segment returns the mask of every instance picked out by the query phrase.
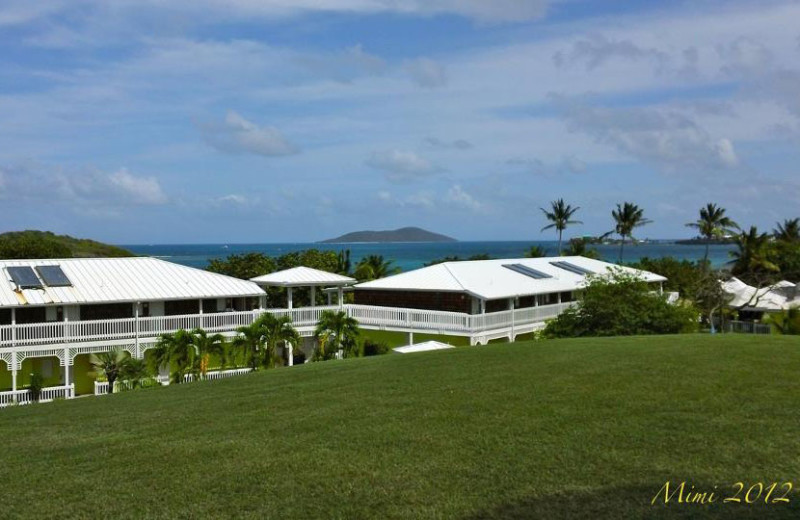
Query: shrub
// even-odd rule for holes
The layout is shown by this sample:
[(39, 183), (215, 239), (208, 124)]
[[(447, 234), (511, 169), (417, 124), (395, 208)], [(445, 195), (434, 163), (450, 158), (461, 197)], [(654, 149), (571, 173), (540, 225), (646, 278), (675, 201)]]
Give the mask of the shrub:
[(666, 302), (665, 298), (657, 293), (643, 280), (633, 275), (618, 270), (607, 276), (596, 276), (589, 279), (580, 302), (549, 322), (544, 330), (544, 335), (549, 338), (566, 337), (631, 335), (650, 334), (670, 334), (696, 331), (698, 324), (698, 313), (692, 305), (672, 305)]
[(31, 393), (32, 399), (34, 402), (38, 402), (40, 397), (41, 392), (44, 386), (44, 378), (39, 372), (35, 372), (30, 374), (30, 378), (29, 389)]
[(370, 339), (365, 339), (362, 348), (363, 356), (370, 356), (383, 355), (388, 353), (392, 350), (387, 343), (383, 342), (374, 341)]

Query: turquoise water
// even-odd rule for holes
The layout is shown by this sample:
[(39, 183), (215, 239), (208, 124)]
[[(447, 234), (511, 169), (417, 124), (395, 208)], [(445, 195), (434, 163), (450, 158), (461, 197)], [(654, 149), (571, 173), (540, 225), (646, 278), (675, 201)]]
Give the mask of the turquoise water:
[[(351, 259), (354, 265), (361, 257), (373, 254), (382, 255), (404, 271), (418, 268), (432, 260), (448, 256), (468, 257), (479, 254), (488, 254), (494, 258), (509, 258), (522, 257), (525, 251), (533, 245), (537, 245), (547, 250), (549, 254), (556, 255), (557, 243), (553, 241), (510, 241), (502, 242), (485, 241), (479, 242), (427, 243), (376, 243), (330, 244), (306, 243), (234, 244), (122, 245), (137, 254), (157, 257), (193, 267), (205, 268), (211, 259), (223, 258), (232, 254), (256, 252), (277, 256), (290, 252), (312, 248), (335, 251), (346, 249), (351, 250)], [(667, 240), (651, 243), (625, 246), (624, 261), (634, 261), (643, 257), (653, 258), (670, 256), (680, 259), (697, 260), (703, 257), (705, 249), (703, 245), (679, 245)], [(729, 253), (734, 247), (729, 245), (710, 246), (710, 260), (716, 268), (730, 261)], [(619, 254), (619, 246), (611, 245), (591, 246), (597, 249), (604, 260), (616, 262)]]

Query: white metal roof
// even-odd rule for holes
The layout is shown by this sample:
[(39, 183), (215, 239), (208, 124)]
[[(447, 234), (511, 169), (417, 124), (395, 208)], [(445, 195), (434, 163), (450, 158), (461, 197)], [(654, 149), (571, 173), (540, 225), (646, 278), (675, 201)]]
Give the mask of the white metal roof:
[(352, 278), (316, 269), (301, 266), (281, 271), (271, 273), (253, 278), (250, 280), (260, 285), (269, 286), (293, 287), (296, 286), (328, 286), (333, 285), (338, 286), (347, 285), (357, 281)]
[(785, 280), (766, 287), (758, 288), (749, 285), (735, 277), (722, 283), (723, 290), (733, 298), (728, 302), (728, 306), (767, 311), (775, 311), (785, 309), (800, 304), (800, 293), (796, 285)]
[(403, 354), (421, 352), (437, 350), (449, 349), (456, 348), (451, 345), (436, 341), (431, 340), (425, 342), (394, 348), (393, 351)]
[[(150, 257), (131, 257), (127, 258), (101, 258), (22, 260), (0, 260), (0, 307), (15, 307), (31, 305), (102, 303), (191, 299), (260, 296), (265, 292), (254, 283)], [(59, 265), (72, 283), (69, 287), (45, 287), (41, 289), (18, 289), (5, 268), (15, 266), (40, 266)]]
[[(609, 273), (611, 269), (618, 269), (633, 274), (637, 274), (649, 282), (659, 282), (667, 280), (663, 276), (584, 257), (574, 256), (570, 257), (553, 257), (447, 262), (356, 285), (355, 290), (364, 289), (450, 292), (465, 292), (479, 298), (489, 300), (576, 290), (584, 285), (586, 277), (555, 266), (550, 262), (564, 261), (601, 275)], [(550, 278), (536, 279), (503, 267), (509, 264), (520, 264), (551, 276)]]

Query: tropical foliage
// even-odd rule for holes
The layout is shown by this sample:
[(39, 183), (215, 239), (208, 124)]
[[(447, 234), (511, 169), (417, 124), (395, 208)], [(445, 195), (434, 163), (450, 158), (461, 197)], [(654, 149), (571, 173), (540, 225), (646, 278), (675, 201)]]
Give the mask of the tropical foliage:
[(794, 306), (779, 312), (768, 314), (764, 322), (771, 324), (774, 331), (783, 335), (800, 335), (800, 307)]
[(315, 352), (314, 359), (319, 360), (330, 359), (334, 357), (350, 357), (359, 355), (357, 339), (360, 333), (357, 320), (349, 316), (343, 311), (326, 311), (322, 314), (314, 335), (318, 343), (318, 347)]
[(354, 273), (356, 278), (360, 281), (368, 281), (386, 277), (399, 272), (399, 268), (392, 266), (392, 260), (385, 259), (380, 255), (370, 255), (361, 259), (356, 266)]
[(697, 221), (685, 224), (686, 226), (697, 230), (701, 237), (706, 240), (705, 246), (704, 263), (707, 261), (709, 253), (709, 242), (722, 237), (726, 234), (730, 234), (739, 229), (738, 224), (725, 215), (726, 210), (712, 203), (708, 203), (705, 207), (700, 209), (700, 215)]
[(457, 256), (447, 256), (440, 258), (435, 259), (423, 265), (425, 266), (430, 266), (442, 263), (449, 262), (472, 261), (487, 260), (491, 259), (491, 256), (485, 253), (480, 253), (482, 254), (477, 254), (464, 258)]
[(524, 254), (524, 258), (542, 258), (547, 256), (547, 251), (542, 247), (537, 245), (533, 245), (526, 250)]
[(172, 334), (165, 334), (160, 337), (150, 354), (150, 370), (154, 373), (158, 373), (160, 369), (165, 368), (169, 370), (171, 383), (180, 383), (184, 382), (187, 374), (200, 375), (201, 357), (194, 345), (195, 337), (188, 331), (182, 329)]
[(612, 216), (615, 222), (615, 227), (614, 231), (621, 236), (620, 246), (619, 261), (622, 262), (624, 253), (624, 246), (626, 238), (633, 239), (633, 232), (635, 229), (651, 223), (652, 221), (644, 217), (644, 210), (633, 203), (625, 202), (622, 204), (618, 204), (616, 209), (612, 211)]
[(118, 247), (86, 239), (79, 239), (64, 235), (57, 235), (51, 232), (29, 230), (27, 231), (9, 232), (0, 234), (0, 259), (62, 258), (103, 257), (125, 257), (134, 256), (131, 252)]
[(780, 270), (779, 266), (773, 261), (773, 248), (770, 235), (759, 232), (756, 226), (751, 226), (749, 230), (740, 232), (735, 238), (735, 244), (737, 249), (731, 252), (732, 260), (732, 274), (753, 285), (760, 286), (767, 284), (778, 277)]
[(588, 247), (590, 241), (584, 238), (574, 238), (569, 241), (569, 245), (564, 254), (567, 256), (581, 256), (594, 259), (600, 259), (600, 254), (597, 249)]
[(581, 221), (572, 219), (573, 215), (581, 208), (575, 207), (565, 203), (563, 199), (559, 199), (551, 202), (551, 206), (549, 210), (542, 208), (539, 209), (544, 213), (546, 219), (551, 223), (542, 228), (541, 232), (550, 229), (555, 229), (558, 234), (558, 254), (561, 255), (562, 251), (562, 236), (563, 232), (569, 225), (576, 224), (582, 224)]
[(102, 353), (92, 354), (90, 358), (90, 363), (94, 370), (94, 374), (97, 375), (103, 374), (108, 382), (109, 386), (109, 393), (113, 393), (115, 382), (124, 374), (126, 369), (131, 363), (131, 359), (128, 353), (119, 349), (115, 349), (108, 352)]
[(696, 331), (698, 324), (698, 312), (690, 305), (673, 305), (668, 303), (664, 297), (653, 291), (653, 288), (642, 279), (619, 270), (607, 276), (596, 276), (590, 277), (581, 299), (575, 306), (568, 309), (546, 325), (543, 335), (550, 338), (594, 336), (611, 336), (653, 334), (671, 334)]

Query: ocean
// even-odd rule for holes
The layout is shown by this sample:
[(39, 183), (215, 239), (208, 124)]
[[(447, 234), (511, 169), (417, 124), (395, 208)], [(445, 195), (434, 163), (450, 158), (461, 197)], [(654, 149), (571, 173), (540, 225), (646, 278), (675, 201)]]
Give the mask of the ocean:
[[(151, 256), (194, 267), (205, 268), (210, 260), (224, 258), (229, 255), (255, 252), (264, 253), (271, 256), (279, 256), (286, 253), (312, 248), (335, 251), (350, 249), (352, 265), (365, 256), (376, 254), (392, 260), (394, 265), (406, 271), (418, 268), (433, 260), (449, 256), (467, 257), (479, 254), (487, 254), (494, 258), (521, 258), (527, 249), (534, 245), (542, 247), (550, 254), (555, 255), (557, 251), (557, 241), (476, 241), (471, 242), (423, 243), (361, 243), (339, 244), (299, 243), (235, 244), (191, 244), (125, 245), (121, 246), (137, 254)], [(678, 259), (697, 260), (703, 257), (705, 249), (704, 245), (679, 245), (669, 240), (634, 245), (626, 244), (624, 254), (624, 261), (629, 262), (644, 257), (653, 258), (671, 256)], [(711, 245), (709, 257), (713, 266), (720, 267), (730, 260), (729, 252), (735, 248), (731, 245)], [(594, 245), (604, 260), (614, 262), (618, 259), (619, 245)]]

